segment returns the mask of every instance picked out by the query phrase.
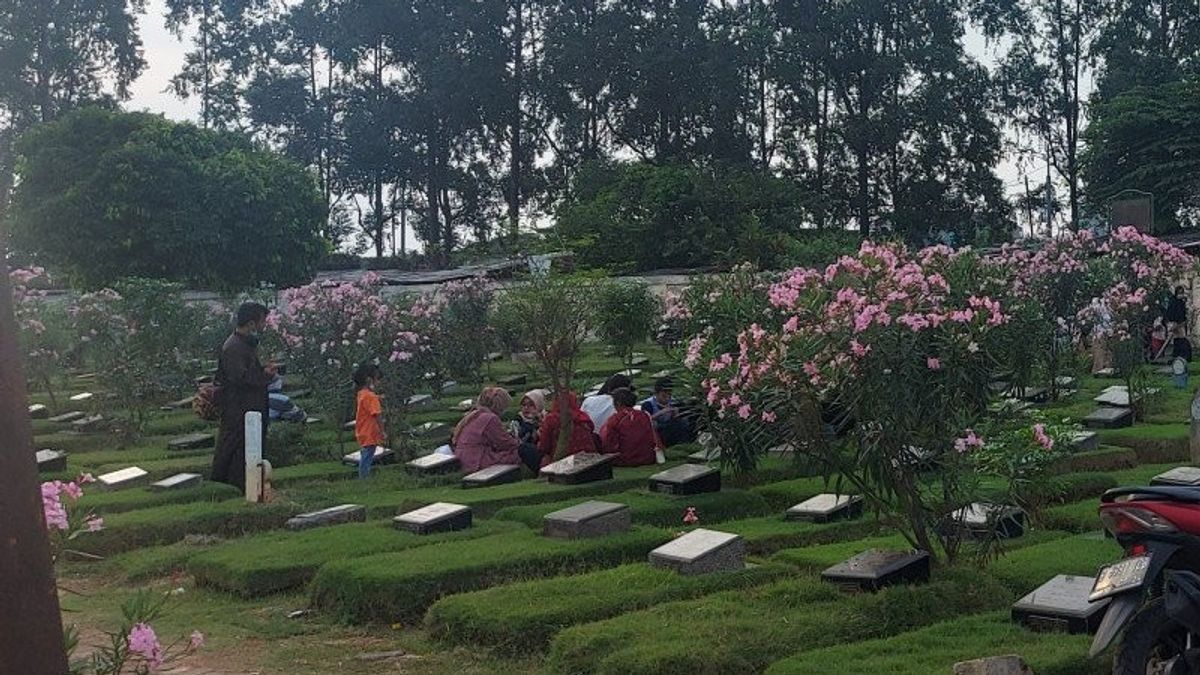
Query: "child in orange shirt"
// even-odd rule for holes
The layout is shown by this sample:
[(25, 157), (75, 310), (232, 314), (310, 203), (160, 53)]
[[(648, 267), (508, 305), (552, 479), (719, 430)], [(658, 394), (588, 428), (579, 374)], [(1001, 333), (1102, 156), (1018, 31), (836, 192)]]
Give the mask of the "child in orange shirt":
[(379, 396), (374, 392), (383, 377), (379, 367), (373, 364), (364, 364), (355, 371), (354, 381), (357, 391), (355, 430), (356, 439), (361, 449), (358, 471), (359, 478), (364, 479), (369, 475), (377, 448), (386, 442), (386, 435), (383, 428), (382, 407)]

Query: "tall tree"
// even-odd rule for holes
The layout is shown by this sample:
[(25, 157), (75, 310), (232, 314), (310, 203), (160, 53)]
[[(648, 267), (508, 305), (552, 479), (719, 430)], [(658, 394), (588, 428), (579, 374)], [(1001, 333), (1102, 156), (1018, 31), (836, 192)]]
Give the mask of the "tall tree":
[(1137, 86), (1151, 86), (1173, 81), (1197, 73), (1197, 59), (1200, 55), (1200, 3), (1196, 0), (1110, 0), (1103, 16), (1100, 31), (1093, 48), (1099, 59), (1096, 91), (1100, 99), (1107, 99)]

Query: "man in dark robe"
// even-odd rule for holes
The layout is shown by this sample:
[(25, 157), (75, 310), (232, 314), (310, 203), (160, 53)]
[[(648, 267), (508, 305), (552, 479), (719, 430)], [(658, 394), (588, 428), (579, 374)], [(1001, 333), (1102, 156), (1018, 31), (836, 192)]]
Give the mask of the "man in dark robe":
[(262, 413), (264, 442), (269, 411), (268, 386), (276, 376), (275, 364), (262, 365), (257, 354), (259, 335), (265, 325), (268, 313), (267, 307), (257, 303), (245, 303), (237, 310), (235, 331), (225, 342), (221, 350), (214, 384), (218, 387), (218, 403), (221, 413), (220, 430), (212, 470), (212, 480), (228, 484), (245, 491), (245, 414), (254, 411)]

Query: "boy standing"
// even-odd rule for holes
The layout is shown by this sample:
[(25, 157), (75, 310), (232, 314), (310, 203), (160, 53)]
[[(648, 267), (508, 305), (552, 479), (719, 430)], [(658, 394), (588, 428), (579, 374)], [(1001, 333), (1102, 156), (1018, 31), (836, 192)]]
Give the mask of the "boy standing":
[(359, 478), (364, 479), (369, 476), (377, 447), (386, 443), (386, 435), (383, 428), (382, 407), (380, 399), (375, 390), (379, 385), (382, 375), (379, 367), (373, 364), (362, 364), (354, 373), (354, 383), (357, 389), (355, 428), (356, 439), (361, 449), (358, 471)]

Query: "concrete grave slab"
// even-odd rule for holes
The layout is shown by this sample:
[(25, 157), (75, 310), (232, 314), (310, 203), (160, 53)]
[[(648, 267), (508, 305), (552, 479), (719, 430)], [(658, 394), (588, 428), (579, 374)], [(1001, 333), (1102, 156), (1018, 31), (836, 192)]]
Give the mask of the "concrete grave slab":
[(1012, 620), (1033, 630), (1066, 632), (1074, 634), (1091, 634), (1097, 629), (1107, 609), (1111, 599), (1090, 603), (1088, 599), (1095, 581), (1093, 577), (1058, 575), (1016, 602), (1011, 609)]
[(445, 423), (437, 422), (427, 422), (412, 428), (412, 435), (418, 437), (422, 437), (431, 436), (443, 432), (448, 432), (449, 427)]
[(949, 527), (961, 527), (968, 536), (979, 538), (994, 535), (1000, 538), (1014, 538), (1024, 535), (1026, 517), (1022, 510), (1012, 506), (983, 503), (972, 503), (952, 513)]
[(48, 422), (59, 424), (65, 424), (74, 422), (85, 417), (85, 413), (78, 411), (72, 411), (48, 418)]
[(36, 459), (38, 472), (55, 473), (67, 471), (67, 453), (60, 451), (49, 449), (44, 449), (36, 452)]
[(97, 485), (103, 490), (115, 490), (144, 485), (149, 482), (149, 473), (139, 467), (131, 467), (124, 469), (104, 474), (97, 477)]
[(822, 572), (822, 579), (836, 584), (848, 590), (860, 590), (873, 592), (890, 585), (924, 583), (928, 581), (930, 573), (930, 558), (928, 553), (921, 551), (901, 551), (877, 549), (872, 549), (863, 552)]
[(1130, 427), (1133, 423), (1133, 413), (1129, 408), (1107, 407), (1102, 407), (1095, 410), (1084, 418), (1084, 426), (1093, 429), (1113, 429)]
[(312, 512), (299, 514), (286, 522), (287, 529), (295, 531), (355, 522), (365, 522), (367, 518), (366, 506), (354, 504), (344, 504)]
[(611, 454), (580, 453), (565, 458), (542, 468), (540, 474), (548, 479), (549, 483), (562, 484), (579, 484), (613, 479), (613, 469), (612, 465), (618, 455)]
[(516, 374), (498, 379), (497, 382), (500, 386), (507, 387), (523, 386), (527, 384), (528, 379), (527, 375), (521, 374)]
[(105, 418), (101, 415), (93, 415), (77, 419), (71, 423), (73, 429), (80, 432), (92, 432), (102, 430), (105, 424)]
[[(380, 447), (376, 447), (373, 459), (373, 466), (394, 464), (398, 458), (395, 452), (391, 449)], [(346, 454), (343, 458), (342, 463), (347, 466), (358, 467), (361, 457), (361, 450)]]
[(721, 450), (718, 448), (708, 448), (692, 453), (687, 456), (687, 460), (694, 462), (707, 462), (719, 460), (721, 457)]
[(393, 521), (396, 528), (422, 535), (466, 529), (472, 527), (472, 511), (468, 506), (439, 502), (395, 517)]
[(854, 519), (860, 517), (863, 512), (863, 498), (858, 495), (844, 495), (825, 493), (813, 497), (790, 508), (786, 511), (786, 519), (791, 520), (798, 520), (822, 523), (845, 519)]
[(88, 392), (83, 392), (69, 397), (69, 401), (73, 403), (86, 403), (92, 401), (95, 397), (94, 393)]
[(442, 474), (457, 471), (460, 467), (460, 462), (457, 456), (437, 453), (430, 453), (406, 463), (406, 468), (411, 472), (425, 474)]
[(684, 575), (694, 575), (728, 571), (737, 571), (745, 568), (745, 542), (739, 535), (700, 528), (690, 532), (650, 552), (649, 561), (652, 566), (672, 569)]
[(37, 420), (46, 419), (49, 417), (49, 410), (44, 404), (34, 404), (28, 406), (28, 413), (31, 419)]
[(543, 535), (550, 537), (568, 539), (592, 538), (626, 531), (631, 528), (631, 511), (627, 505), (617, 503), (600, 501), (590, 501), (548, 514), (543, 519)]
[(215, 446), (215, 437), (212, 433), (197, 432), (175, 438), (169, 441), (167, 445), (169, 450), (188, 450), (204, 448), (211, 448)]
[(658, 493), (676, 495), (688, 495), (715, 492), (719, 492), (721, 488), (721, 474), (719, 469), (710, 466), (698, 464), (684, 464), (652, 475), (649, 480), (649, 491)]
[(521, 478), (521, 466), (515, 465), (502, 464), (495, 465), (463, 477), (461, 485), (465, 488), (479, 488), (519, 482)]
[(1195, 487), (1200, 486), (1200, 468), (1189, 466), (1182, 466), (1167, 471), (1152, 478), (1150, 482), (1151, 486), (1180, 486)]
[(1089, 452), (1099, 449), (1099, 436), (1095, 432), (1085, 431), (1079, 431), (1073, 435), (1070, 447), (1072, 451), (1079, 452)]
[(423, 408), (432, 404), (434, 400), (431, 394), (415, 394), (408, 399), (407, 404), (408, 408)]
[(192, 488), (200, 486), (203, 482), (203, 478), (200, 474), (192, 473), (180, 473), (153, 483), (148, 487), (152, 491), (163, 491), (180, 490)]

